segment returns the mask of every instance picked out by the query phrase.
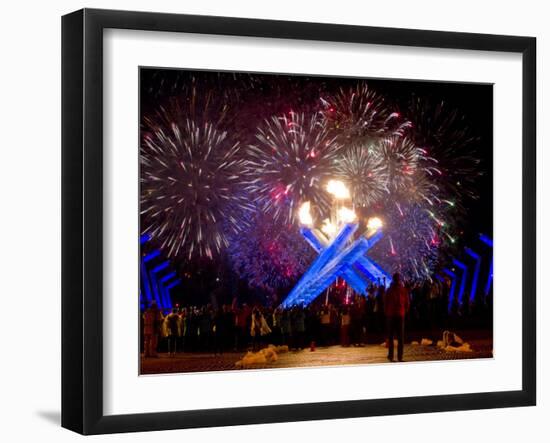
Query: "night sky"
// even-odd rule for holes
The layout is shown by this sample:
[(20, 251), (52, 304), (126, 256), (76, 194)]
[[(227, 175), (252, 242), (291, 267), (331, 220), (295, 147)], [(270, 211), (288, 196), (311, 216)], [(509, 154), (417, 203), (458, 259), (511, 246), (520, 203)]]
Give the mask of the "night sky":
[[(467, 148), (476, 157), (479, 174), (472, 182), (477, 199), (458, 196), (463, 207), (460, 216), (452, 217), (453, 231), (458, 241), (451, 248), (447, 248), (443, 257), (475, 242), (480, 232), (492, 236), (493, 220), (492, 208), (493, 116), (493, 85), (418, 81), (321, 77), (308, 76), (192, 71), (170, 69), (140, 68), (140, 99), (141, 149), (143, 154), (145, 137), (152, 137), (156, 126), (145, 118), (157, 115), (159, 110), (183, 109), (187, 119), (213, 123), (219, 131), (225, 131), (243, 147), (257, 143), (258, 128), (265, 120), (292, 112), (307, 115), (329, 111), (322, 99), (328, 99), (361, 83), (384, 98), (384, 106), (399, 113), (399, 118), (415, 121), (414, 108), (410, 104), (415, 100), (420, 101), (429, 110), (443, 102), (445, 112), (452, 113), (468, 133), (470, 142)], [(225, 245), (219, 253), (213, 253), (213, 258), (180, 253), (170, 257), (173, 267), (184, 279), (184, 283), (173, 293), (176, 299), (208, 302), (208, 293), (214, 290), (233, 294), (244, 291), (248, 283), (235, 269), (232, 261), (234, 248), (227, 253)], [(146, 189), (150, 182), (141, 183), (142, 211), (144, 207), (143, 199), (150, 195)], [(140, 220), (142, 233), (151, 223), (151, 219), (142, 214)], [(291, 287), (296, 275), (277, 289), (283, 293)], [(162, 236), (153, 236), (152, 245), (160, 247)], [(288, 266), (287, 262), (274, 264), (274, 268), (279, 272), (278, 266)], [(420, 130), (414, 124), (408, 133)], [(146, 170), (142, 159), (141, 178)], [(291, 253), (300, 254), (300, 246)], [(305, 261), (311, 260), (311, 255), (306, 253)], [(452, 168), (452, 160), (446, 164), (448, 169)], [(282, 224), (276, 221), (277, 228)]]

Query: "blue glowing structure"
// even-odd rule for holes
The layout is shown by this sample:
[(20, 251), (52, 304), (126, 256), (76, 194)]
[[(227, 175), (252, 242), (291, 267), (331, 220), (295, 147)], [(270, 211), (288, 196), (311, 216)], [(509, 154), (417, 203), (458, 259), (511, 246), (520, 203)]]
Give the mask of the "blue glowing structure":
[(480, 271), (481, 267), (481, 256), (474, 251), (470, 248), (466, 247), (465, 251), (470, 257), (474, 259), (476, 263), (475, 266), (472, 283), (471, 287), (469, 299), (472, 303), (475, 299)]
[(383, 236), (380, 229), (368, 238), (361, 237), (350, 244), (351, 238), (358, 228), (358, 223), (348, 223), (343, 225), (335, 237), (330, 241), (319, 230), (303, 227), (301, 233), (314, 250), (319, 254), (307, 271), (303, 274), (301, 278), (283, 302), (281, 306), (285, 308), (300, 304), (308, 305), (338, 277), (342, 277), (358, 294), (365, 294), (367, 288), (368, 280), (375, 282), (379, 279), (389, 284), (390, 276), (381, 267), (365, 256), (366, 252)]
[(160, 282), (164, 284), (174, 277), (176, 276), (176, 272), (174, 271), (168, 274), (160, 279)]
[[(155, 300), (160, 309), (172, 309), (172, 303), (169, 290), (181, 283), (180, 279), (172, 280), (177, 276), (176, 272), (169, 270), (170, 263), (168, 260), (158, 261), (161, 256), (161, 252), (156, 249), (143, 256), (140, 261), (140, 304), (142, 308), (150, 304), (151, 301)], [(145, 234), (140, 236), (140, 245), (147, 243), (150, 239), (149, 235)]]
[[(448, 310), (451, 311), (456, 301), (460, 307), (464, 302), (464, 295), (471, 278), (468, 302), (471, 304), (476, 302), (476, 298), (479, 294), (479, 280), (482, 273), (482, 266), (484, 262), (484, 254), (479, 253), (468, 247), (465, 247), (463, 259), (459, 260), (455, 258), (451, 261), (453, 266), (451, 269), (447, 268), (443, 269), (443, 273), (451, 279), (451, 286), (449, 295)], [(490, 268), (484, 290), (484, 295), (487, 296), (491, 287), (493, 276), (493, 258), (492, 254), (493, 240), (485, 234), (479, 234), (479, 238), (483, 244), (491, 249), (491, 254), (488, 258), (490, 261)], [(441, 274), (436, 274), (436, 278), (442, 282), (445, 282), (445, 278)], [(460, 277), (460, 285), (458, 285)]]
[(149, 276), (153, 290), (154, 300), (155, 298), (156, 303), (159, 308), (163, 308), (164, 306), (164, 300), (162, 299), (162, 295), (160, 286), (157, 277), (156, 279), (156, 275), (152, 270), (149, 274)]
[(448, 311), (450, 312), (452, 308), (455, 299), (456, 281), (457, 277), (455, 273), (446, 267), (443, 271), (446, 274), (451, 278), (451, 286), (448, 303)]
[(169, 267), (169, 262), (170, 261), (166, 260), (165, 261), (156, 266), (152, 269), (152, 272), (155, 273), (163, 270)]
[[(492, 255), (491, 257), (491, 261), (490, 268), (489, 272), (484, 291), (485, 297), (489, 294), (493, 278), (493, 265), (494, 263)], [(484, 234), (480, 234), (480, 240), (484, 243), (490, 248), (492, 249), (493, 247), (493, 240)]]
[(488, 277), (484, 292), (486, 296), (488, 296), (491, 288), (493, 277), (493, 260), (491, 260), (491, 263)]
[(462, 275), (459, 288), (458, 299), (459, 304), (462, 305), (463, 301), (463, 298), (466, 285), (467, 277), (467, 266), (463, 263), (457, 259), (453, 259), (453, 264), (454, 264), (462, 271)]
[[(140, 269), (141, 285), (144, 290), (147, 304), (151, 304), (150, 303), (153, 299), (151, 285), (148, 273), (145, 264), (144, 259), (140, 260)], [(141, 290), (140, 293), (141, 295)]]
[(150, 235), (148, 234), (142, 234), (140, 237), (140, 245), (142, 245), (146, 243), (146, 242), (150, 240)]
[(177, 279), (177, 280), (170, 282), (166, 287), (167, 290), (169, 290), (178, 285), (181, 283), (181, 279)]
[(143, 262), (146, 263), (150, 261), (159, 256), (160, 256), (160, 252), (159, 250), (155, 250), (150, 253), (144, 256), (143, 258)]

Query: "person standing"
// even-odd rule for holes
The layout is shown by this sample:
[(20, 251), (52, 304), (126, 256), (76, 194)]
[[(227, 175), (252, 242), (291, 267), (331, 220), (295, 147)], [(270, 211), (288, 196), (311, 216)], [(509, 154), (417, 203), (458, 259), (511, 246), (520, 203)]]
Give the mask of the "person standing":
[(439, 324), (438, 320), (439, 298), (439, 287), (437, 279), (433, 279), (430, 284), (428, 290), (428, 322), (432, 340), (435, 345), (438, 339), (438, 328)]
[(179, 311), (180, 323), (180, 351), (183, 352), (185, 351), (185, 341), (187, 334), (187, 328), (188, 322), (187, 311), (185, 308), (181, 307)]
[(214, 309), (211, 315), (211, 325), (213, 341), (212, 345), (214, 354), (215, 355), (218, 353), (223, 355), (223, 341), (226, 335), (225, 330), (224, 317), (223, 308)]
[(248, 345), (247, 336), (248, 336), (247, 331), (249, 327), (250, 321), (251, 311), (246, 302), (240, 309), (236, 307), (235, 318), (235, 327), (236, 331), (235, 336), (235, 350), (240, 350)]
[(273, 311), (272, 317), (272, 321), (273, 325), (272, 329), (273, 333), (273, 340), (275, 344), (282, 345), (282, 339), (283, 335), (282, 330), (282, 308), (278, 307)]
[(202, 308), (199, 318), (198, 327), (198, 334), (199, 350), (202, 352), (211, 352), (212, 318), (213, 314), (211, 305), (207, 305)]
[(282, 310), (281, 323), (281, 344), (291, 346), (292, 344), (292, 339), (291, 316), (291, 312), (287, 309)]
[(258, 351), (263, 343), (263, 338), (272, 332), (266, 321), (260, 309), (255, 308), (252, 314), (251, 330), (250, 332), (253, 342), (253, 350), (254, 352)]
[(168, 353), (170, 357), (175, 357), (177, 349), (177, 342), (181, 334), (181, 319), (178, 313), (178, 308), (173, 308), (172, 312), (165, 317), (165, 324), (168, 340)]
[(291, 326), (293, 339), (292, 348), (299, 350), (303, 349), (304, 345), (305, 329), (305, 313), (303, 307), (299, 306), (295, 306), (291, 312)]
[(144, 327), (144, 357), (157, 357), (158, 338), (161, 331), (163, 320), (163, 316), (161, 312), (158, 308), (156, 302), (152, 301), (150, 306), (145, 311), (143, 315)]
[(399, 362), (403, 361), (404, 335), (404, 328), (405, 315), (409, 309), (409, 296), (408, 292), (403, 284), (399, 273), (393, 275), (392, 281), (386, 293), (384, 303), (384, 312), (386, 317), (388, 340), (388, 360), (393, 362), (394, 350), (394, 338), (397, 338), (398, 344), (397, 357)]
[(230, 350), (235, 342), (235, 318), (233, 309), (231, 305), (223, 305), (223, 315), (224, 335), (222, 338), (222, 343), (223, 347), (222, 351), (226, 350)]
[(321, 309), (320, 315), (321, 337), (321, 344), (324, 346), (329, 346), (330, 340), (331, 331), (330, 316), (330, 307), (326, 306)]
[(340, 343), (342, 347), (348, 347), (350, 342), (349, 337), (349, 332), (350, 328), (351, 318), (348, 307), (347, 306), (343, 308), (340, 318)]

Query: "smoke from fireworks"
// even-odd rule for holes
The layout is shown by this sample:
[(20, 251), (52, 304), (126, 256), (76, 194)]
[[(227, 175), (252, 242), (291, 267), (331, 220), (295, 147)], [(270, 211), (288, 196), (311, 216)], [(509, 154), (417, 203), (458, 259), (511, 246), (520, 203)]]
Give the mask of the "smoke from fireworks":
[(200, 125), (173, 112), (162, 110), (153, 118), (144, 118), (144, 134), (140, 150), (141, 172), (141, 213), (144, 218), (143, 231), (152, 235), (169, 256), (184, 255), (188, 258), (195, 256), (211, 257), (228, 244), (225, 230), (238, 231), (243, 216), (250, 208), (241, 180), (244, 164), (239, 143), (229, 139), (227, 133), (217, 130), (210, 122)]
[(328, 211), (330, 203), (329, 197), (324, 188), (325, 183), (333, 176), (335, 161), (342, 147), (329, 132), (320, 115), (316, 113), (308, 117), (304, 114), (291, 112), (287, 115), (266, 120), (258, 130), (255, 144), (249, 145), (247, 167), (248, 189), (262, 210), (271, 214), (274, 218), (289, 221), (295, 220), (297, 209), (303, 201), (310, 201), (322, 212)]

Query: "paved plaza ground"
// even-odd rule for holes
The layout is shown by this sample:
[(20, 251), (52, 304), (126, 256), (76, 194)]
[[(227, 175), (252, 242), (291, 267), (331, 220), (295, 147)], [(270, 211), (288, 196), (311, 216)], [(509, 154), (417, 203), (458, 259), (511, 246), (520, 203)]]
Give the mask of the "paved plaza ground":
[[(310, 367), (370, 364), (374, 363), (399, 364), (397, 363), (389, 363), (387, 359), (387, 349), (379, 344), (370, 344), (360, 347), (343, 347), (339, 346), (319, 347), (313, 352), (308, 348), (298, 351), (292, 351), (278, 354), (278, 360), (272, 363), (252, 365), (249, 369)], [(179, 353), (174, 357), (170, 357), (166, 354), (160, 353), (158, 358), (141, 358), (141, 373), (146, 374), (235, 370), (247, 370), (237, 368), (234, 364), (244, 356), (245, 352), (228, 352), (221, 355), (216, 355), (204, 353)], [(434, 346), (428, 346), (405, 344), (404, 357), (405, 362), (486, 358), (492, 358), (492, 338), (472, 338), (467, 340), (474, 352), (449, 352)]]

